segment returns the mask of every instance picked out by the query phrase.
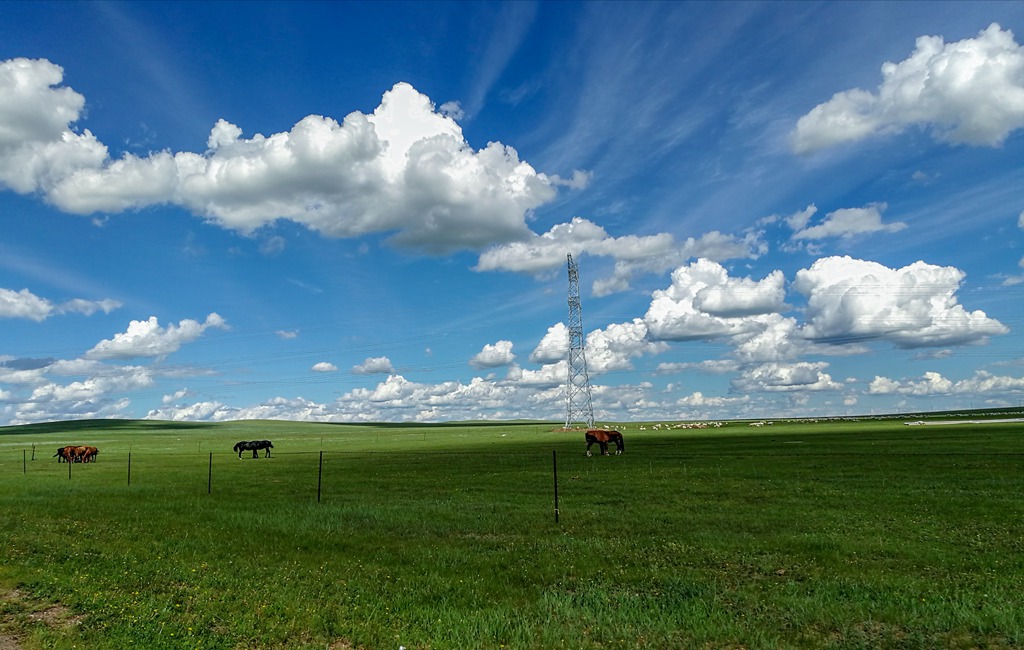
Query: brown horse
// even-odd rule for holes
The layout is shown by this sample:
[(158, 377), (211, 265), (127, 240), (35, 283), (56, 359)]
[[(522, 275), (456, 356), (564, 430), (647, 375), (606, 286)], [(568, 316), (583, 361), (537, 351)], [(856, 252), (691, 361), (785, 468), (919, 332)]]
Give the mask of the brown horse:
[(618, 431), (614, 430), (608, 430), (592, 429), (586, 431), (587, 453), (588, 457), (592, 456), (590, 449), (593, 444), (599, 444), (601, 451), (601, 455), (609, 455), (608, 446), (608, 442), (614, 442), (616, 446), (616, 455), (621, 455), (624, 451), (624, 442), (622, 434)]

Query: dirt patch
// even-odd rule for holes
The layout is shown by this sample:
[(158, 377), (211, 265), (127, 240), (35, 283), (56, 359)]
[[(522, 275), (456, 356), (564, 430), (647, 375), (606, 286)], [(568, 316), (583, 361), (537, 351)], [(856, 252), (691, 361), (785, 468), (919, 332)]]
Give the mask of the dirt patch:
[(21, 590), (0, 588), (0, 650), (23, 650), (19, 632), (36, 625), (41, 624), (53, 629), (70, 628), (81, 624), (85, 617), (73, 613), (70, 609), (60, 603), (40, 603)]

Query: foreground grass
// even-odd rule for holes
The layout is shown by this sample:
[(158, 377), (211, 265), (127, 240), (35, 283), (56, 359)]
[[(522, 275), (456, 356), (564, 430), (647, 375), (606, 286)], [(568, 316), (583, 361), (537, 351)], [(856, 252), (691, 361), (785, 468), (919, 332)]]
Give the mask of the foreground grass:
[[(1021, 424), (911, 428), (898, 423), (779, 424), (759, 431), (736, 425), (717, 430), (661, 432), (626, 430), (627, 455), (585, 459), (579, 434), (551, 433), (551, 425), (523, 424), (429, 427), (300, 425), (280, 422), (185, 426), (166, 423), (93, 423), (7, 430), (0, 438), (0, 580), (33, 595), (41, 603), (60, 602), (83, 617), (80, 625), (58, 629), (8, 615), (6, 626), (24, 636), (26, 648), (367, 648), (964, 647), (1024, 646), (1024, 614), (1018, 604), (1024, 581)], [(49, 458), (51, 446), (84, 441), (102, 448), (99, 463), (68, 469)], [(228, 450), (237, 439), (273, 438), (274, 458), (240, 460)], [(558, 452), (560, 522), (554, 522), (552, 449)]]

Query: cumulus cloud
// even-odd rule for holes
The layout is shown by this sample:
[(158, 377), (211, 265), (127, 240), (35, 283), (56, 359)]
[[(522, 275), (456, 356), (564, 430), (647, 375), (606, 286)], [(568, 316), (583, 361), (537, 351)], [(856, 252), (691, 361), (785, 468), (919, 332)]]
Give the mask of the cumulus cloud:
[(35, 295), (26, 288), (18, 292), (7, 289), (0, 289), (0, 317), (7, 318), (22, 318), (41, 322), (51, 315), (54, 306), (48, 301)]
[(994, 23), (974, 37), (948, 44), (939, 36), (922, 36), (917, 39), (915, 49), (908, 58), (898, 63), (886, 62), (881, 69), (883, 80), (875, 93), (858, 88), (837, 93), (827, 102), (817, 106), (799, 120), (792, 135), (792, 146), (797, 153), (808, 153), (841, 143), (859, 140), (875, 134), (899, 132), (912, 125), (929, 130), (940, 140), (950, 143), (998, 147), (1012, 131), (1024, 127), (1024, 48), (1015, 42), (1013, 33)]
[(127, 406), (128, 402), (127, 398), (116, 396), (120, 393), (150, 387), (155, 382), (148, 368), (133, 366), (122, 366), (90, 377), (86, 379), (65, 384), (50, 382), (35, 387), (26, 403), (20, 405), (22, 416), (28, 413), (34, 414), (37, 421), (42, 414), (58, 414), (62, 417), (88, 418), (112, 415)]
[(368, 358), (361, 364), (352, 367), (353, 374), (386, 374), (393, 373), (394, 369), (391, 360), (386, 356)]
[(549, 328), (529, 357), (530, 362), (542, 364), (555, 363), (568, 357), (569, 349), (569, 333), (568, 328), (564, 323), (560, 322)]
[(515, 364), (510, 368), (505, 379), (505, 383), (530, 389), (542, 388), (555, 389), (565, 386), (568, 378), (568, 362), (564, 359), (557, 362), (546, 364), (537, 370), (525, 369)]
[(924, 372), (920, 380), (898, 380), (877, 376), (872, 381), (868, 389), (869, 394), (878, 395), (895, 394), (917, 396), (925, 396), (959, 394), (1024, 394), (1024, 378), (994, 375), (985, 371), (977, 371), (973, 377), (955, 382), (934, 371)]
[(97, 301), (74, 299), (58, 304), (53, 304), (50, 300), (37, 296), (27, 289), (16, 291), (0, 287), (0, 318), (22, 318), (39, 322), (57, 314), (78, 313), (90, 316), (100, 311), (108, 313), (122, 306), (119, 301), (108, 299)]
[(744, 368), (738, 377), (732, 380), (733, 389), (741, 393), (762, 392), (812, 391), (838, 390), (842, 389), (842, 384), (833, 380), (825, 370), (829, 364), (825, 362), (798, 362), (792, 363), (770, 362), (763, 364)]
[(583, 254), (614, 259), (615, 267), (612, 277), (595, 279), (592, 292), (597, 296), (627, 290), (633, 277), (640, 273), (664, 273), (689, 259), (701, 257), (718, 261), (742, 258), (756, 258), (766, 251), (766, 244), (754, 233), (747, 233), (741, 237), (712, 231), (697, 238), (690, 237), (679, 243), (671, 234), (661, 233), (653, 235), (613, 237), (602, 227), (586, 219), (575, 217), (568, 223), (558, 224), (542, 235), (532, 235), (526, 240), (492, 247), (481, 254), (474, 271), (507, 271), (541, 275), (553, 272), (565, 266), (567, 252), (578, 257)]
[(593, 376), (609, 372), (632, 369), (632, 359), (646, 355), (653, 355), (666, 351), (669, 346), (666, 342), (650, 340), (647, 335), (648, 331), (646, 323), (639, 317), (627, 323), (613, 323), (604, 328), (589, 333), (586, 338), (585, 349), (589, 371)]
[(461, 249), (481, 249), (494, 244), (526, 239), (531, 234), (525, 222), (531, 211), (555, 198), (558, 184), (578, 188), (587, 182), (586, 172), (575, 172), (569, 180), (536, 172), (513, 148), (494, 141), (477, 151), (469, 145), (451, 111), (437, 111), (430, 99), (405, 82), (394, 85), (371, 115), (353, 111), (340, 122), (329, 117), (309, 114), (288, 131), (245, 138), (241, 128), (222, 119), (211, 128), (204, 153), (159, 151), (141, 157), (129, 153), (115, 161), (89, 131), (74, 132), (85, 99), (64, 85), (62, 68), (46, 60), (13, 59), (0, 64), (0, 184), (20, 193), (41, 192), (50, 203), (69, 213), (117, 212), (163, 204), (177, 205), (226, 228), (249, 233), (280, 218), (291, 220), (330, 237), (353, 237), (374, 233), (390, 233), (391, 244), (438, 254)]
[(311, 367), (311, 371), (319, 373), (330, 373), (337, 372), (338, 368), (334, 364), (327, 362), (318, 362)]
[(127, 359), (141, 357), (163, 357), (177, 351), (184, 344), (196, 340), (209, 328), (228, 330), (227, 322), (216, 313), (211, 313), (203, 323), (190, 319), (184, 319), (176, 325), (170, 324), (165, 328), (160, 326), (157, 317), (153, 316), (145, 321), (131, 321), (125, 332), (116, 334), (114, 338), (101, 341), (84, 355), (86, 359), (98, 360)]
[(63, 79), (63, 68), (48, 61), (17, 58), (0, 62), (0, 185), (20, 193), (45, 192), (77, 169), (98, 168), (107, 157), (107, 148), (87, 130), (77, 133), (68, 126), (79, 119), (85, 98), (68, 87), (57, 87)]
[(827, 214), (825, 219), (821, 223), (806, 228), (810, 215), (805, 220), (793, 218), (789, 220), (790, 225), (794, 225), (804, 221), (791, 237), (795, 240), (818, 240), (826, 238), (837, 237), (847, 239), (857, 235), (879, 232), (897, 232), (906, 228), (906, 224), (902, 222), (883, 224), (882, 219), (882, 214), (888, 206), (884, 203), (876, 203), (860, 208), (840, 209)]
[(511, 341), (505, 340), (501, 340), (493, 344), (488, 344), (468, 362), (470, 365), (477, 368), (491, 368), (510, 365), (514, 360), (515, 356), (512, 351), (513, 345)]
[(630, 259), (637, 259), (665, 253), (673, 246), (673, 238), (669, 233), (642, 237), (630, 236), (618, 238), (612, 237), (600, 226), (586, 219), (575, 217), (569, 223), (557, 224), (546, 233), (530, 236), (527, 240), (490, 248), (481, 255), (474, 270), (481, 271), (503, 270), (536, 274), (552, 271), (565, 265), (567, 251), (578, 255), (584, 252), (596, 255), (608, 255)]
[(687, 266), (677, 268), (672, 274), (672, 284), (668, 289), (655, 291), (644, 319), (653, 339), (679, 341), (717, 338), (755, 332), (764, 328), (758, 317), (783, 310), (785, 294), (783, 273), (775, 271), (759, 282), (748, 278), (732, 278), (721, 264), (701, 258)]
[[(658, 354), (668, 349), (668, 344), (648, 338), (648, 326), (642, 319), (637, 318), (627, 323), (613, 323), (602, 329), (593, 330), (586, 335), (584, 345), (589, 373), (594, 376), (609, 372), (632, 369), (632, 359), (647, 355)], [(529, 357), (530, 362), (545, 364), (552, 364), (566, 361), (569, 351), (569, 330), (563, 323), (558, 323), (550, 328)]]
[(1009, 331), (1003, 324), (979, 310), (968, 312), (959, 304), (955, 295), (965, 275), (955, 267), (940, 267), (920, 261), (899, 269), (891, 269), (878, 263), (843, 257), (819, 258), (810, 268), (798, 271), (792, 287), (807, 296), (806, 324), (802, 328), (802, 335), (813, 340), (834, 343), (847, 343), (872, 340), (886, 340), (901, 348), (929, 347), (983, 342), (990, 336), (1004, 334)]

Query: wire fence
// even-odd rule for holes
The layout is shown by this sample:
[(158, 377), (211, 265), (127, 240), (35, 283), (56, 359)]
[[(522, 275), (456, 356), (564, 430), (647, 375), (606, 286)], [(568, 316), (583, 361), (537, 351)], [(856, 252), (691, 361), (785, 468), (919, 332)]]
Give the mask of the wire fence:
[(508, 495), (540, 497), (547, 493), (556, 523), (558, 519), (558, 451), (553, 449), (517, 453), (476, 450), (454, 451), (403, 451), (335, 450), (271, 452), (269, 456), (262, 450), (254, 458), (248, 450), (239, 455), (232, 452), (180, 453), (156, 452), (152, 450), (104, 453), (89, 462), (63, 462), (59, 457), (50, 455), (52, 448), (32, 447), (0, 453), (0, 473), (10, 480), (15, 473), (53, 485), (138, 488), (146, 486), (179, 490), (202, 487), (207, 496), (222, 493), (235, 495), (254, 489), (266, 496), (269, 489), (321, 502), (327, 498), (350, 493), (353, 481), (376, 483), (383, 489), (398, 487), (416, 475), (420, 480), (448, 476), (458, 485), (471, 484), (476, 478), (508, 483)]

